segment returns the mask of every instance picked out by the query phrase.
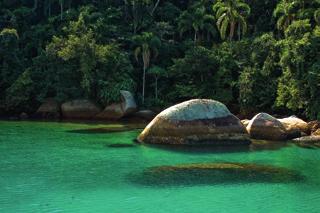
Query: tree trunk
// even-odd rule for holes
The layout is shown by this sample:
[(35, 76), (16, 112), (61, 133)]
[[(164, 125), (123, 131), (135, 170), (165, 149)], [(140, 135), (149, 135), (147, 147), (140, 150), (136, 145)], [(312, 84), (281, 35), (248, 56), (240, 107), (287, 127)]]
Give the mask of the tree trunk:
[(60, 0), (60, 18), (62, 21), (63, 17), (63, 0)]
[(71, 9), (72, 1), (73, 0), (69, 0), (68, 5), (68, 10), (70, 10)]
[(138, 24), (138, 20), (136, 10), (136, 5), (134, 0), (132, 3), (132, 9), (133, 27), (134, 27), (133, 32), (134, 36), (137, 32)]
[(238, 23), (238, 39), (240, 42), (241, 38), (241, 25), (242, 24)]
[(124, 5), (125, 17), (126, 21), (128, 18), (128, 1), (126, 0), (124, 0)]
[(34, 0), (33, 12), (34, 11), (38, 8), (38, 0)]
[(142, 102), (144, 105), (145, 97), (145, 82), (146, 78), (145, 80), (146, 72), (146, 67), (144, 64), (143, 71), (143, 81), (142, 96)]
[(158, 77), (155, 77), (155, 95), (157, 101), (158, 99)]
[(51, 0), (49, 0), (49, 5), (48, 12), (48, 16), (51, 17)]
[(160, 0), (157, 0), (157, 1), (151, 12), (151, 16), (153, 16), (154, 13), (160, 2)]
[(232, 40), (234, 33), (235, 26), (235, 22), (233, 21), (231, 21), (230, 26), (230, 32), (229, 36), (230, 42)]
[(194, 43), (198, 42), (197, 41), (197, 31), (195, 29), (194, 38)]

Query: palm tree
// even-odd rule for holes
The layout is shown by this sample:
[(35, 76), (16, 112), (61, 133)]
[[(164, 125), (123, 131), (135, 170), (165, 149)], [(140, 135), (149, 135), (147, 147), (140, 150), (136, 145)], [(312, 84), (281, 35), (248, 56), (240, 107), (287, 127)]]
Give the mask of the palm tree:
[(63, 13), (64, 7), (63, 9), (64, 4), (64, 0), (59, 0), (60, 6), (60, 18), (62, 21), (63, 17)]
[(167, 71), (164, 69), (158, 66), (153, 66), (148, 70), (148, 74), (150, 74), (154, 76), (155, 80), (155, 99), (158, 100), (158, 80), (161, 76), (165, 76), (167, 75)]
[(296, 7), (299, 3), (295, 1), (291, 0), (283, 0), (279, 3), (278, 3), (276, 8), (273, 13), (273, 16), (277, 18), (278, 18), (277, 23), (277, 29), (280, 30), (285, 31), (295, 18), (296, 15), (295, 12)]
[(194, 31), (194, 42), (197, 42), (199, 36), (199, 32), (202, 31), (202, 32), (206, 30), (208, 34), (215, 34), (215, 29), (213, 25), (214, 21), (214, 17), (210, 15), (207, 13), (205, 5), (201, 2), (199, 3), (194, 5), (189, 9), (191, 10), (184, 11), (180, 16), (178, 20), (178, 27), (181, 35), (186, 32), (192, 30)]
[(37, 10), (38, 6), (38, 0), (34, 0), (34, 2), (33, 11)]
[(133, 37), (133, 41), (135, 42), (137, 46), (134, 52), (135, 57), (137, 61), (139, 61), (138, 57), (141, 53), (142, 57), (143, 65), (143, 76), (142, 81), (143, 79), (142, 88), (142, 101), (144, 104), (145, 96), (145, 92), (146, 74), (146, 70), (148, 69), (150, 65), (150, 61), (152, 53), (153, 51), (153, 57), (156, 58), (158, 54), (158, 49), (160, 46), (161, 42), (159, 38), (152, 33), (148, 32), (144, 32), (140, 35), (137, 35)]
[(242, 1), (244, 0), (218, 0), (213, 6), (213, 10), (215, 13), (217, 21), (216, 23), (218, 28), (220, 32), (221, 38), (225, 40), (226, 36), (228, 28), (229, 28), (229, 40), (232, 40), (233, 37), (237, 26), (238, 32), (238, 36), (239, 38), (246, 33), (247, 29), (246, 17), (249, 16), (250, 12), (250, 8), (247, 4)]

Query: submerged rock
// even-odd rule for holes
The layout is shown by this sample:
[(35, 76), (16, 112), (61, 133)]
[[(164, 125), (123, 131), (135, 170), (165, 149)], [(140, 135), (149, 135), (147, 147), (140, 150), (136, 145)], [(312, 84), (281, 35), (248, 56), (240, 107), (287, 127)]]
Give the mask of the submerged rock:
[(83, 100), (75, 100), (64, 103), (61, 107), (62, 114), (64, 118), (73, 119), (90, 119), (92, 118), (100, 112), (101, 110), (97, 105), (90, 101), (85, 99)]
[(36, 116), (41, 118), (50, 119), (56, 119), (60, 118), (60, 106), (58, 102), (54, 99), (53, 98), (49, 98), (45, 100), (38, 109), (36, 113)]
[(256, 139), (271, 140), (286, 140), (287, 138), (287, 133), (285, 128), (281, 122), (272, 116), (266, 113), (259, 113), (253, 118), (252, 118), (247, 127), (247, 130), (251, 137), (252, 138)]
[(155, 144), (195, 144), (199, 145), (204, 144), (227, 145), (232, 144), (250, 144), (249, 137), (239, 119), (232, 114), (230, 112), (225, 105), (217, 101), (204, 99), (194, 99), (171, 107), (163, 111), (154, 118), (139, 136), (137, 139), (140, 142)]
[(213, 184), (227, 184), (250, 183), (258, 183), (262, 182), (271, 183), (286, 183), (304, 180), (304, 177), (295, 171), (284, 168), (254, 164), (238, 163), (205, 163), (203, 164), (190, 164), (170, 166), (161, 166), (149, 168), (139, 175), (131, 177), (134, 182), (145, 185), (152, 185), (156, 186), (167, 185), (182, 185)]

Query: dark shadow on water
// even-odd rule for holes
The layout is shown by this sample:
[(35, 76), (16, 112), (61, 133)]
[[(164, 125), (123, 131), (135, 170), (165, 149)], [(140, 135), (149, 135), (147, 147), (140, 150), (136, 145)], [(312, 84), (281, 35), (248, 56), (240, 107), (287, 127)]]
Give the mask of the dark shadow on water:
[(81, 129), (71, 130), (66, 131), (70, 133), (85, 134), (100, 134), (109, 133), (124, 132), (128, 131), (141, 130), (146, 127), (144, 123), (138, 123), (136, 124), (128, 124), (124, 125), (120, 124), (106, 124), (106, 127), (92, 128)]
[(139, 128), (123, 127), (118, 128), (120, 127), (112, 128), (109, 127), (105, 128), (91, 128), (87, 129), (71, 130), (66, 131), (70, 133), (85, 134), (97, 134), (112, 133), (121, 132), (137, 130)]
[(288, 183), (304, 181), (305, 177), (298, 172), (284, 168), (252, 164), (230, 163), (209, 163), (205, 164), (193, 164), (170, 166), (151, 167), (140, 173), (135, 174), (131, 174), (127, 178), (127, 180), (134, 184), (153, 187), (187, 186), (204, 185), (231, 184), (265, 183)]
[(129, 148), (136, 147), (139, 145), (133, 144), (128, 144), (117, 143), (113, 144), (109, 144), (105, 146), (107, 147), (112, 148)]
[(199, 146), (195, 145), (176, 145), (144, 144), (143, 145), (151, 148), (162, 149), (167, 151), (176, 152), (187, 153), (185, 154), (191, 153), (195, 154), (197, 153), (201, 154), (202, 153), (230, 153), (247, 152), (251, 152), (269, 150), (279, 150), (285, 147), (287, 147), (291, 145), (292, 144), (284, 141), (280, 142), (265, 141), (259, 140), (255, 140), (249, 145), (232, 145), (226, 146), (204, 145)]

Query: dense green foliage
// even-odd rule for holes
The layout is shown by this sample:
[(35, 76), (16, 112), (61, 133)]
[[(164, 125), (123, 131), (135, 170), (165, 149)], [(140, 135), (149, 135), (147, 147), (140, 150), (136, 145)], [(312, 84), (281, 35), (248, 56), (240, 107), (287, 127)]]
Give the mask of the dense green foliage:
[(141, 107), (161, 107), (192, 98), (211, 98), (219, 100), (243, 114), (250, 114), (260, 111), (286, 114), (295, 113), (311, 118), (320, 118), (320, 38), (320, 0), (265, 0), (261, 1), (247, 0), (196, 0), (183, 1), (171, 0), (167, 1), (155, 0), (110, 0), (100, 1), (78, 0), (48, 0), (44, 1), (30, 0), (5, 0), (0, 2), (0, 114), (12, 114), (22, 112), (34, 112), (44, 98), (53, 97), (61, 102), (78, 98), (88, 98), (103, 106), (118, 101), (120, 89), (126, 89), (135, 92)]

